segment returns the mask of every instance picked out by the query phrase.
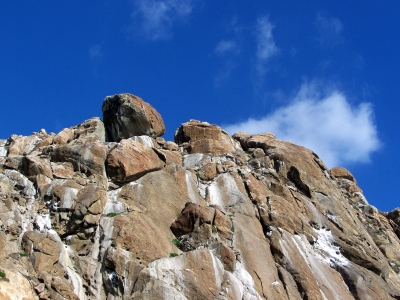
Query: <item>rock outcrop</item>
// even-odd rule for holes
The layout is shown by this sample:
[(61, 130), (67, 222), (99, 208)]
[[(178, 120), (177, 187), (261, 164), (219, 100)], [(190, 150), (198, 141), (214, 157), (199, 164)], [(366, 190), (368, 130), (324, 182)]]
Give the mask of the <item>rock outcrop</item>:
[(103, 106), (109, 119), (104, 126), (100, 119), (94, 118), (55, 134), (42, 130), (29, 136), (12, 135), (9, 139), (0, 141), (0, 291), (2, 299), (219, 299), (400, 299), (400, 208), (384, 214), (368, 203), (354, 177), (348, 170), (339, 167), (329, 170), (315, 153), (303, 147), (279, 140), (271, 133), (256, 134), (236, 133), (231, 137), (218, 126), (196, 121), (185, 122), (175, 133), (175, 142), (168, 142), (159, 137), (165, 130), (157, 112), (138, 98), (127, 93), (106, 98)]
[(145, 102), (139, 97), (129, 94), (118, 94), (116, 95), (105, 97), (102, 107), (103, 117), (107, 135), (107, 140), (111, 142), (118, 142), (122, 139), (126, 139), (135, 136), (147, 135), (153, 137), (153, 138), (161, 136), (165, 133), (165, 126), (163, 120), (158, 112), (149, 104)]
[(176, 130), (174, 138), (175, 142), (183, 148), (185, 152), (190, 154), (197, 153), (205, 153), (222, 154), (235, 151), (234, 145), (229, 135), (218, 126), (207, 123), (194, 120), (192, 120), (183, 124)]

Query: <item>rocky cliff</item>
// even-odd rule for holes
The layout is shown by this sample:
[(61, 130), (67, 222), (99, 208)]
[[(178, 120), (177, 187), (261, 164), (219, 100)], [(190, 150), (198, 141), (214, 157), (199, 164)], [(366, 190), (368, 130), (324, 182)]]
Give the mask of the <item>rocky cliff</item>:
[(174, 142), (162, 139), (165, 129), (162, 118), (155, 109), (138, 97), (126, 93), (106, 98), (103, 103), (103, 120), (94, 118), (55, 134), (42, 130), (29, 136), (13, 135), (6, 140), (0, 140), (0, 299), (296, 299), (400, 299), (400, 208), (386, 214), (369, 205), (350, 171), (339, 167), (329, 170), (315, 153), (303, 147), (276, 139), (272, 133), (257, 134), (237, 133), (231, 137), (218, 126), (192, 120), (177, 129)]

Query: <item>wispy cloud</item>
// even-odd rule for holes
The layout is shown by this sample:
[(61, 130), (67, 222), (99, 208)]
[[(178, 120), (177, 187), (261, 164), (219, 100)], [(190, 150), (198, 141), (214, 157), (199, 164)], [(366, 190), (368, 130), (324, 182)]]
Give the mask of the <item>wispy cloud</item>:
[(91, 59), (94, 60), (101, 58), (103, 55), (102, 48), (101, 50), (101, 45), (92, 45), (89, 50), (89, 54)]
[(222, 59), (223, 65), (218, 71), (214, 79), (214, 84), (217, 88), (227, 83), (232, 73), (237, 66), (237, 57), (241, 52), (241, 34), (243, 29), (241, 25), (240, 25), (236, 16), (233, 16), (229, 23), (225, 23), (224, 26), (227, 33), (231, 35), (231, 37), (227, 39), (223, 39), (219, 41), (215, 48), (214, 53)]
[(162, 1), (150, 0), (137, 0), (135, 3), (136, 9), (132, 14), (132, 18), (137, 26), (138, 32), (142, 34), (147, 38), (151, 40), (158, 40), (171, 38), (173, 34), (172, 29), (175, 23), (186, 19), (191, 13), (193, 9), (193, 0), (166, 0)]
[(320, 46), (332, 47), (336, 45), (342, 41), (341, 35), (344, 27), (341, 21), (337, 18), (329, 17), (324, 13), (320, 12), (317, 16), (316, 21), (316, 25), (319, 32), (319, 42)]
[(236, 41), (232, 40), (221, 40), (217, 45), (215, 49), (215, 53), (218, 55), (224, 55), (227, 53), (232, 53), (237, 54), (239, 51), (239, 47)]
[(265, 68), (266, 64), (272, 56), (276, 54), (279, 50), (275, 43), (273, 38), (272, 31), (274, 27), (269, 20), (269, 16), (264, 16), (257, 19), (256, 27), (257, 47), (256, 53), (257, 63), (257, 70), (261, 73), (265, 73)]
[(349, 103), (344, 93), (336, 89), (325, 92), (315, 83), (304, 84), (289, 104), (258, 120), (251, 118), (242, 123), (223, 126), (230, 134), (241, 131), (252, 133), (271, 132), (279, 139), (288, 141), (305, 146), (318, 154), (329, 167), (360, 162), (369, 162), (371, 153), (378, 150), (382, 144), (379, 140), (372, 107), (370, 103), (364, 103), (354, 106)]
[(217, 87), (219, 87), (227, 83), (227, 82), (231, 76), (232, 73), (236, 67), (236, 64), (231, 60), (227, 60), (224, 64), (223, 68), (219, 70), (215, 78), (214, 79), (214, 85)]

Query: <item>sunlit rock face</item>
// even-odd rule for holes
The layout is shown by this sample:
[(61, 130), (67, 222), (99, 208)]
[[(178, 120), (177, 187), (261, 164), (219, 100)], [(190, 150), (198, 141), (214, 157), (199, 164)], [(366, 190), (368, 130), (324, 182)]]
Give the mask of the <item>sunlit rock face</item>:
[(205, 153), (222, 154), (235, 151), (235, 146), (232, 140), (226, 132), (216, 125), (212, 125), (206, 122), (202, 122), (194, 120), (191, 120), (183, 124), (176, 130), (174, 138), (175, 142), (183, 148), (183, 151), (191, 154), (196, 153)]
[[(115, 140), (106, 143), (106, 127), (100, 119), (94, 118), (55, 134), (42, 130), (29, 136), (14, 135), (0, 142), (0, 299), (86, 299), (90, 300), (151, 299), (400, 299), (400, 208), (388, 213), (381, 212), (367, 202), (351, 171), (338, 167), (329, 170), (315, 153), (303, 147), (279, 140), (271, 133), (255, 134), (237, 133), (230, 137), (218, 126), (196, 121), (185, 122), (176, 132), (174, 143), (158, 137), (164, 130), (142, 119), (144, 115), (151, 119), (148, 110), (122, 119), (129, 130), (114, 124)], [(141, 122), (147, 124), (146, 130), (129, 131)], [(140, 101), (128, 94), (120, 94), (117, 98)]]
[(165, 126), (161, 116), (149, 103), (145, 102), (139, 97), (129, 94), (118, 94), (106, 97), (103, 102), (102, 108), (103, 116), (107, 136), (107, 141), (114, 142), (118, 142), (122, 139), (126, 139), (135, 136), (147, 135), (155, 138), (161, 136), (165, 133)]

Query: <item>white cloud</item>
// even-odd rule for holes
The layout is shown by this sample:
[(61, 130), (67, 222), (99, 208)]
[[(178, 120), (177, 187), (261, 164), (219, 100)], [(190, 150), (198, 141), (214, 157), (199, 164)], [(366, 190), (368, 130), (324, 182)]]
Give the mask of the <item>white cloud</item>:
[(138, 0), (136, 3), (136, 9), (132, 15), (132, 17), (137, 24), (138, 22), (141, 33), (151, 40), (167, 39), (172, 36), (172, 28), (175, 22), (184, 20), (191, 14), (193, 7), (192, 0), (166, 0), (162, 1), (150, 0)]
[(373, 110), (370, 103), (362, 103), (357, 106), (352, 106), (347, 100), (345, 95), (337, 89), (323, 95), (315, 84), (304, 84), (296, 96), (289, 104), (258, 120), (251, 118), (242, 123), (223, 126), (230, 134), (241, 131), (252, 133), (271, 132), (275, 134), (278, 139), (289, 141), (306, 147), (318, 154), (329, 168), (349, 163), (369, 162), (371, 153), (378, 150), (381, 146), (373, 116)]
[(319, 31), (320, 36), (319, 38), (319, 42), (321, 46), (334, 46), (342, 41), (341, 34), (343, 30), (343, 25), (341, 21), (337, 18), (329, 17), (324, 14), (320, 12), (317, 16), (316, 20), (316, 24)]
[(265, 64), (272, 56), (276, 54), (279, 50), (275, 44), (272, 33), (272, 30), (274, 27), (269, 20), (267, 15), (258, 19), (256, 24), (257, 46), (256, 54), (257, 60), (257, 68), (261, 73), (265, 72)]
[(235, 53), (235, 54), (239, 52), (238, 46), (236, 42), (232, 40), (221, 40), (217, 45), (215, 51), (216, 54), (219, 55), (223, 55), (229, 52), (230, 53)]

